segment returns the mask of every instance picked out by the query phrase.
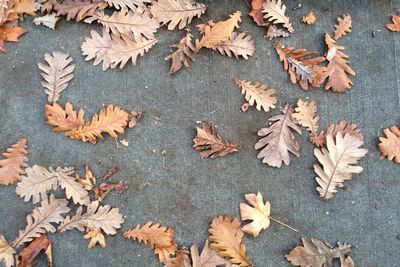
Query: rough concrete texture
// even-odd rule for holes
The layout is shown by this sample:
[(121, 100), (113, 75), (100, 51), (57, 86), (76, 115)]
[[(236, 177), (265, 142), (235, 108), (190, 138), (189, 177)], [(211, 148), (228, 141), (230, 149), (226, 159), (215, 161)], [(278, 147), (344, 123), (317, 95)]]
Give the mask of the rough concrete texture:
[[(122, 195), (110, 194), (104, 203), (120, 208), (126, 220), (117, 236), (107, 237), (107, 248), (86, 249), (88, 243), (77, 230), (49, 235), (53, 242), (55, 266), (161, 266), (149, 247), (123, 239), (122, 232), (139, 223), (143, 224), (149, 220), (174, 227), (177, 242), (180, 246), (203, 245), (211, 219), (221, 213), (239, 217), (239, 205), (245, 193), (260, 191), (271, 203), (273, 216), (302, 230), (298, 234), (274, 223), (256, 239), (248, 237), (244, 240), (255, 266), (291, 266), (283, 256), (300, 243), (300, 237), (314, 237), (332, 242), (348, 242), (354, 246), (351, 254), (357, 266), (399, 266), (400, 228), (399, 166), (387, 160), (381, 161), (377, 145), (383, 128), (399, 123), (399, 92), (398, 60), (400, 36), (385, 29), (384, 24), (390, 22), (390, 15), (400, 8), (400, 0), (331, 0), (285, 1), (296, 32), (282, 42), (287, 46), (325, 52), (324, 32), (331, 33), (337, 16), (349, 12), (353, 18), (353, 32), (338, 42), (343, 45), (358, 76), (352, 78), (355, 86), (343, 95), (321, 90), (302, 91), (297, 85), (292, 85), (273, 48), (273, 42), (263, 37), (265, 29), (256, 27), (247, 14), (249, 9), (246, 1), (236, 0), (205, 1), (209, 7), (203, 19), (225, 20), (232, 11), (241, 10), (244, 14), (241, 30), (248, 31), (255, 40), (256, 52), (249, 60), (237, 60), (206, 50), (199, 52), (193, 65), (174, 76), (168, 74), (170, 64), (162, 59), (171, 51), (169, 45), (177, 42), (185, 34), (181, 31), (167, 31), (164, 27), (156, 34), (161, 41), (133, 67), (130, 63), (122, 70), (110, 70), (103, 72), (101, 68), (83, 60), (80, 45), (92, 29), (98, 29), (97, 25), (88, 25), (62, 20), (55, 31), (33, 25), (30, 18), (21, 24), (30, 30), (18, 44), (7, 44), (8, 53), (0, 55), (0, 151), (5, 150), (21, 136), (28, 136), (30, 164), (48, 166), (75, 166), (82, 174), (85, 163), (89, 162), (95, 174), (102, 177), (111, 166), (119, 166), (121, 170), (114, 178), (127, 180), (130, 188)], [(370, 155), (361, 161), (364, 171), (345, 184), (346, 188), (329, 201), (321, 200), (315, 188), (313, 165), (316, 161), (308, 133), (297, 136), (301, 149), (301, 158), (292, 157), (291, 165), (276, 169), (262, 164), (256, 157), (257, 151), (253, 148), (258, 139), (257, 132), (277, 110), (267, 113), (251, 110), (246, 113), (239, 112), (244, 99), (232, 78), (246, 79), (265, 83), (278, 89), (279, 106), (288, 102), (295, 104), (298, 98), (311, 98), (318, 103), (322, 129), (341, 120), (357, 123), (364, 133)], [(75, 106), (85, 108), (88, 119), (105, 104), (117, 104), (127, 109), (145, 111), (144, 118), (136, 128), (127, 130), (121, 138), (129, 141), (129, 147), (123, 147), (110, 138), (93, 145), (71, 140), (59, 133), (53, 133), (44, 120), (43, 109), (47, 99), (42, 89), (37, 65), (45, 53), (60, 49), (70, 53), (76, 65), (75, 78), (60, 99), (60, 103), (72, 102)], [(241, 146), (241, 152), (219, 159), (202, 159), (192, 147), (196, 121), (205, 120), (218, 125), (221, 134)], [(15, 186), (0, 188), (0, 231), (11, 241), (26, 224), (25, 218), (35, 206), (22, 201), (15, 193)], [(300, 23), (302, 16), (311, 11), (316, 11), (319, 20), (313, 27)], [(140, 192), (135, 188), (144, 182), (152, 184)], [(192, 30), (202, 20), (195, 20), (191, 26)], [(293, 10), (301, 2), (302, 8)]]

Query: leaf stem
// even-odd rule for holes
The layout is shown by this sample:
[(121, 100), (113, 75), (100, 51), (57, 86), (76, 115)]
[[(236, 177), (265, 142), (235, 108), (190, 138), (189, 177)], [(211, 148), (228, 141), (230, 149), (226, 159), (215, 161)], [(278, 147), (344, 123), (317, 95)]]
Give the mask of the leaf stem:
[(269, 217), (269, 219), (273, 221), (286, 227), (295, 232), (299, 232), (299, 230), (292, 227), (286, 224), (279, 220), (272, 217)]

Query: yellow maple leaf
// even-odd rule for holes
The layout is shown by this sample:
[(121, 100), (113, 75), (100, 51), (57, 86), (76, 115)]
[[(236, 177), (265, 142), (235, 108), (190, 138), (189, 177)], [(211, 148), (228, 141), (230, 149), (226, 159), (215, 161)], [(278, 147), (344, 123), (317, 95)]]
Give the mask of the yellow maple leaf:
[(261, 231), (267, 229), (270, 224), (270, 204), (267, 200), (264, 204), (263, 202), (263, 198), (260, 192), (256, 194), (246, 194), (245, 197), (246, 200), (250, 205), (244, 203), (240, 203), (240, 212), (242, 221), (245, 220), (252, 220), (252, 222), (244, 226), (243, 229), (244, 232), (252, 235), (255, 237), (257, 237)]

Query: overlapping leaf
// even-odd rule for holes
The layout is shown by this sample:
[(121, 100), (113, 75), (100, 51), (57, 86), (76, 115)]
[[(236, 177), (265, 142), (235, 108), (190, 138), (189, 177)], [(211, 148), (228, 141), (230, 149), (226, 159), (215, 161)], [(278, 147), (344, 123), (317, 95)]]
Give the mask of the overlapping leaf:
[(320, 133), (312, 135), (310, 139), (312, 143), (316, 145), (317, 147), (321, 147), (326, 145), (326, 139), (327, 135), (330, 135), (334, 137), (336, 136), (338, 132), (340, 132), (344, 134), (349, 134), (356, 137), (361, 140), (365, 140), (362, 134), (360, 129), (358, 128), (356, 124), (352, 123), (353, 124), (348, 124), (344, 119), (337, 124), (330, 124), (328, 127), (326, 133), (325, 131), (321, 131)]
[(297, 103), (297, 108), (296, 106), (295, 111), (292, 115), (292, 116), (297, 123), (302, 126), (306, 128), (313, 135), (317, 133), (318, 129), (318, 124), (320, 117), (316, 115), (317, 110), (317, 106), (315, 102), (316, 101), (305, 101), (301, 99), (299, 99)]
[(54, 126), (53, 131), (57, 132), (64, 131), (70, 131), (78, 128), (84, 124), (84, 110), (80, 109), (78, 113), (74, 109), (71, 103), (67, 102), (64, 110), (59, 104), (54, 102), (52, 105), (46, 105), (44, 110), (45, 116), (49, 125)]
[(251, 81), (235, 79), (235, 83), (242, 89), (242, 94), (244, 94), (245, 98), (248, 102), (250, 106), (254, 106), (256, 103), (256, 109), (260, 111), (263, 109), (266, 112), (270, 111), (270, 109), (274, 109), (277, 102), (277, 98), (274, 94), (276, 93), (276, 89), (268, 88), (267, 85), (259, 83), (252, 83)]
[(252, 37), (244, 32), (239, 33), (233, 32), (230, 39), (215, 45), (210, 46), (209, 48), (215, 50), (219, 52), (223, 55), (226, 55), (230, 57), (234, 56), (237, 58), (242, 57), (246, 59), (253, 55), (255, 51), (255, 47), (254, 42), (251, 38)]
[(387, 24), (385, 25), (387, 29), (388, 28), (391, 31), (396, 32), (400, 32), (400, 16), (392, 15), (392, 22), (394, 23), (390, 24)]
[(10, 245), (4, 236), (0, 234), (0, 263), (4, 263), (6, 267), (9, 267), (14, 266), (14, 255), (16, 252), (14, 248)]
[(17, 143), (12, 145), (7, 151), (2, 153), (3, 159), (0, 160), (0, 184), (5, 186), (12, 184), (21, 179), (21, 175), (25, 173), (25, 168), (28, 167), (28, 157), (27, 144), (28, 140), (25, 138), (21, 138)]
[(194, 60), (193, 53), (195, 50), (192, 44), (192, 37), (193, 37), (190, 31), (191, 30), (187, 30), (186, 36), (181, 39), (179, 43), (180, 44), (175, 44), (171, 45), (171, 48), (177, 48), (177, 50), (172, 53), (173, 54), (167, 56), (164, 60), (171, 60), (172, 62), (170, 69), (169, 74), (173, 74), (177, 72), (184, 66), (187, 68), (189, 67), (189, 60), (187, 59), (191, 59), (194, 63)]
[(137, 6), (143, 6), (143, 4), (149, 3), (153, 1), (151, 0), (105, 0), (109, 5), (115, 7), (117, 10), (122, 9), (126, 9), (128, 8), (132, 10), (135, 10)]
[(106, 245), (106, 243), (104, 235), (102, 233), (100, 228), (94, 228), (90, 230), (89, 229), (86, 235), (83, 237), (86, 239), (90, 239), (88, 246), (89, 249), (94, 247), (98, 244), (102, 247), (104, 248)]
[(286, 10), (286, 6), (284, 4), (283, 5), (281, 0), (266, 0), (263, 5), (263, 8), (262, 13), (265, 13), (264, 18), (268, 21), (274, 24), (278, 24), (283, 26), (285, 28), (291, 33), (293, 33), (294, 29), (291, 23), (289, 18), (285, 14)]
[(107, 2), (100, 0), (64, 0), (61, 5), (57, 3), (54, 7), (54, 10), (56, 10), (58, 16), (62, 15), (66, 16), (67, 21), (72, 20), (80, 21), (89, 16), (99, 11), (104, 10), (107, 6)]
[(199, 250), (196, 244), (193, 245), (190, 250), (192, 259), (193, 267), (216, 267), (221, 265), (228, 266), (226, 267), (231, 266), (229, 262), (220, 256), (219, 255), (217, 251), (210, 249), (208, 240), (206, 240), (202, 251), (199, 255)]
[(263, 18), (262, 9), (263, 11), (263, 5), (265, 1), (266, 0), (252, 0), (251, 5), (251, 10), (249, 14), (251, 16), (258, 26), (265, 26), (266, 24)]

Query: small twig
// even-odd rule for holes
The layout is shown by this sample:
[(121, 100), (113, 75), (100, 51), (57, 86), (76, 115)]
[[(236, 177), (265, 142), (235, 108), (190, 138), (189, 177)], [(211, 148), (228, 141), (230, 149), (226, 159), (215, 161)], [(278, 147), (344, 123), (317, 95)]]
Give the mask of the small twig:
[(272, 217), (269, 217), (270, 220), (277, 222), (277, 223), (282, 225), (286, 227), (295, 232), (299, 232), (300, 231), (284, 223), (279, 220), (276, 219)]

